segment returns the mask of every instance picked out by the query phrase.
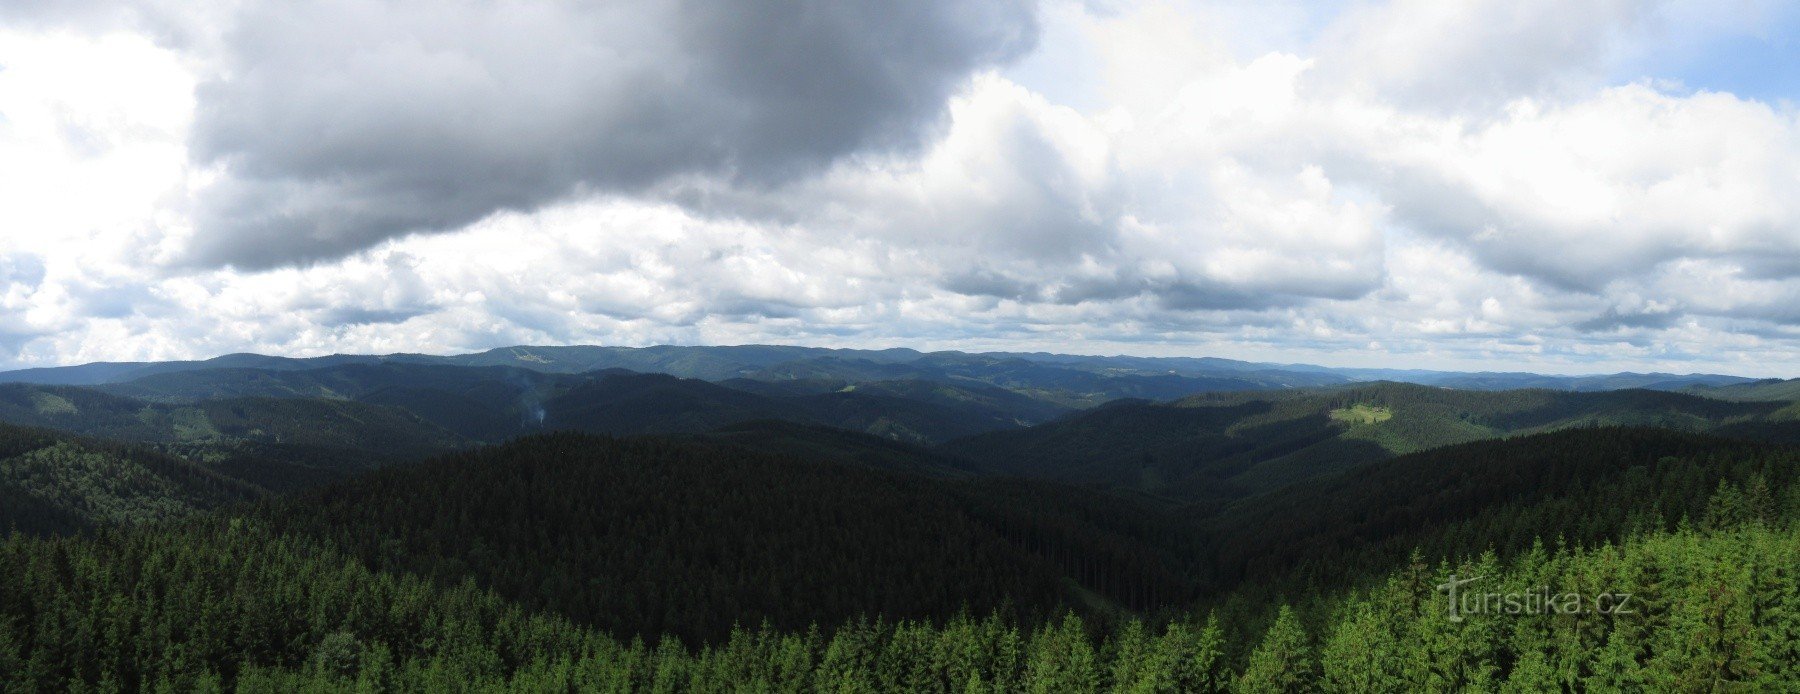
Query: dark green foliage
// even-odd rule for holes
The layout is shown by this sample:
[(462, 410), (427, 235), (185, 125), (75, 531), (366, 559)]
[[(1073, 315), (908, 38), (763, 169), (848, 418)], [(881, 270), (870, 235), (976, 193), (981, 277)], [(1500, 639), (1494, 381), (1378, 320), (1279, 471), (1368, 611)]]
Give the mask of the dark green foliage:
[(0, 679), (0, 686), (58, 691), (78, 684), (190, 691), (219, 685), (257, 691), (504, 688), (513, 690), (806, 691), (854, 688), (875, 691), (1097, 691), (1118, 672), (1154, 687), (1146, 691), (1192, 691), (1186, 684), (1222, 681), (1231, 675), (1217, 656), (1216, 626), (1199, 633), (1179, 624), (1157, 635), (1140, 634), (1127, 649), (1098, 642), (1079, 618), (1069, 616), (1033, 633), (995, 618), (954, 617), (939, 625), (887, 619), (850, 621), (823, 634), (818, 630), (733, 629), (707, 648), (668, 639), (618, 641), (555, 617), (533, 614), (465, 582), (445, 587), (401, 575), (370, 572), (320, 543), (277, 535), (252, 522), (222, 519), (186, 528), (35, 541), (17, 536), (0, 542)]
[(499, 441), (535, 428), (540, 422), (543, 400), (584, 381), (584, 377), (497, 366), (472, 367), (393, 362), (355, 363), (312, 369), (209, 369), (163, 373), (100, 388), (108, 392), (157, 401), (180, 403), (236, 398), (269, 398), (346, 400), (402, 408), (446, 430), (474, 440)]
[(376, 451), (394, 459), (443, 451), (464, 444), (463, 440), (403, 410), (342, 400), (251, 398), (212, 400), (187, 405), (151, 403), (82, 388), (10, 384), (0, 385), (0, 422), (57, 429), (88, 436), (136, 442), (177, 443), (249, 442)]
[(25, 369), (0, 373), (0, 383), (29, 383), (51, 385), (94, 385), (124, 382), (157, 374), (206, 369), (252, 369), (289, 370), (321, 368), (350, 363), (377, 363), (384, 358), (364, 355), (335, 355), (313, 358), (292, 358), (241, 353), (222, 356), (202, 361), (138, 362), (103, 362), (74, 366)]
[(1070, 408), (1049, 401), (1038, 399), (1010, 390), (977, 382), (949, 383), (914, 379), (868, 382), (845, 386), (859, 393), (895, 397), (927, 403), (973, 416), (1003, 418), (1020, 425), (1036, 425), (1071, 413)]
[(687, 432), (702, 432), (733, 424), (760, 419), (800, 419), (806, 416), (801, 410), (778, 399), (769, 398), (700, 381), (657, 374), (619, 374), (602, 375), (579, 384), (546, 403), (545, 429), (572, 430), (615, 435)]
[[(794, 395), (767, 395), (705, 382), (658, 374), (601, 373), (544, 402), (544, 429), (573, 430), (615, 435), (704, 432), (750, 421), (773, 419), (858, 431), (904, 442), (926, 444), (981, 432), (1020, 427), (1017, 415), (995, 403), (1018, 404), (1015, 400), (957, 399), (950, 394), (912, 388), (875, 388), (865, 393), (860, 388)], [(1032, 404), (1032, 411), (1041, 410), (1041, 405)]]
[[(1776, 403), (1734, 403), (1674, 393), (1643, 391), (1583, 393), (1542, 390), (1494, 392), (1462, 391), (1388, 383), (1303, 392), (1206, 394), (1173, 403), (1119, 402), (1055, 422), (1023, 430), (995, 432), (949, 442), (943, 450), (976, 461), (982, 471), (1105, 485), (1210, 505), (1341, 472), (1358, 465), (1431, 448), (1498, 437), (1594, 426), (1653, 426), (1684, 431), (1749, 432), (1748, 427), (1775, 426), (1784, 405)], [(1353, 412), (1381, 412), (1379, 421), (1359, 420)], [(1758, 439), (1779, 439), (1778, 434), (1764, 433)]]
[[(1231, 631), (1215, 621), (1177, 621), (1155, 628), (1130, 620), (1103, 634), (1073, 615), (1025, 630), (998, 618), (955, 617), (937, 625), (905, 620), (849, 620), (828, 630), (737, 628), (706, 647), (667, 639), (617, 640), (551, 615), (535, 614), (467, 582), (445, 586), (402, 575), (370, 571), (319, 542), (281, 535), (251, 520), (221, 518), (180, 528), (103, 533), (89, 538), (36, 540), (15, 536), (0, 542), (0, 685), (12, 690), (127, 689), (293, 691), (502, 689), (520, 691), (904, 691), (1173, 692), (1546, 690), (1779, 691), (1800, 681), (1800, 531), (1787, 510), (1774, 522), (1750, 522), (1714, 530), (1648, 531), (1619, 544), (1532, 552), (1507, 562), (1488, 556), (1392, 572), (1360, 590), (1318, 600), (1306, 610), (1281, 607), (1265, 627)], [(1495, 593), (1579, 595), (1582, 612), (1462, 607), (1451, 621), (1447, 595), (1436, 588), (1455, 575)]]
[(730, 389), (698, 381), (612, 369), (581, 374), (554, 374), (513, 367), (433, 365), (390, 361), (376, 364), (353, 363), (314, 369), (208, 369), (166, 372), (100, 388), (111, 393), (179, 405), (225, 399), (264, 398), (349, 401), (400, 408), (444, 429), (473, 440), (495, 442), (549, 428), (616, 434), (699, 432), (755, 419), (776, 419), (833, 426), (911, 442), (936, 442), (959, 436), (1038, 423), (1068, 412), (1065, 407), (973, 381), (960, 384), (927, 381), (847, 382), (772, 382), (733, 378)]
[[(1635, 388), (1672, 391), (1690, 388), (1735, 400), (1731, 386), (1765, 386), (1744, 378), (1699, 374), (1620, 374), (1572, 377), (1519, 373), (1460, 373), (1411, 370), (1347, 369), (1253, 363), (1214, 358), (1162, 358), (1016, 353), (919, 352), (911, 349), (862, 350), (760, 345), (728, 346), (660, 346), (638, 348), (595, 346), (513, 346), (473, 354), (441, 356), (415, 354), (343, 355), (299, 359), (248, 354), (228, 355), (210, 360), (149, 363), (106, 363), (0, 372), (0, 382), (82, 385), (121, 384), (140, 379), (213, 370), (305, 371), (347, 366), (387, 366), (396, 365), (513, 368), (548, 374), (577, 374), (614, 369), (717, 381), (751, 378), (766, 381), (821, 380), (859, 383), (910, 379), (959, 384), (985, 383), (1084, 407), (1124, 397), (1167, 399), (1204, 391), (1279, 390), (1326, 386), (1356, 381), (1391, 380), (1474, 390), (1512, 390), (1526, 388), (1575, 391), (1597, 391)], [(1762, 397), (1792, 401), (1795, 397)]]
[(1111, 604), (1149, 605), (1156, 596), (1184, 597), (1191, 591), (1159, 551), (1137, 538), (1157, 535), (1157, 516), (1069, 490), (1053, 502), (1037, 491), (979, 487), (762, 455), (731, 447), (657, 440), (620, 440), (556, 433), (424, 464), (387, 470), (261, 507), (252, 517), (283, 533), (316, 537), (384, 571), (405, 571), (450, 584), (469, 576), (528, 607), (550, 609), (617, 634), (677, 634), (689, 639), (721, 637), (736, 622), (766, 620), (788, 630), (869, 613), (896, 618), (943, 618), (968, 608), (980, 614), (1013, 605), (1028, 617), (1077, 604), (1065, 580)]
[(1750, 382), (1725, 385), (1697, 385), (1686, 388), (1687, 392), (1711, 398), (1731, 400), (1792, 402), (1800, 402), (1800, 379), (1767, 379)]
[(31, 534), (59, 534), (108, 525), (124, 525), (178, 517), (200, 510), (256, 498), (265, 490), (183, 459), (140, 447), (90, 441), (52, 432), (0, 425), (0, 528)]
[(1107, 368), (1104, 357), (1086, 363), (1052, 363), (1007, 355), (966, 354), (950, 352), (927, 355), (908, 365), (922, 369), (934, 380), (946, 378), (981, 382), (1073, 407), (1090, 407), (1121, 398), (1166, 400), (1206, 391), (1244, 391), (1342, 382), (1338, 378), (1324, 375), (1284, 372), (1279, 374), (1193, 370), (1178, 374), (1166, 369)]
[[(0, 690), (521, 691), (1781, 691), (1800, 680), (1800, 452), (1691, 432), (1779, 438), (1789, 405), (1722, 402), (1666, 393), (1456, 393), (1388, 384), (1306, 393), (1207, 396), (1171, 405), (1125, 402), (1027, 432), (966, 439), (994, 471), (1063, 481), (978, 477), (963, 458), (894, 441), (970, 425), (1023, 403), (978, 388), (921, 382), (742, 389), (622, 372), (559, 376), (545, 388), (483, 390), (496, 379), (437, 366), (439, 376), (370, 390), (407, 409), (441, 406), (433, 421), (462, 417), (491, 395), (519, 408), (562, 399), (593, 428), (712, 428), (704, 433), (622, 440), (571, 433), (539, 435), (409, 466), (386, 467), (380, 436), (414, 447), (420, 420), (397, 408), (311, 397), (148, 404), (72, 388), (0, 388), (0, 410), (153, 442), (115, 445), (43, 430), (0, 427), (0, 519), (30, 533), (0, 538)], [(1456, 576), (1483, 590), (1633, 595), (1631, 614), (1449, 613), (1442, 586)], [(1006, 373), (1017, 365), (963, 355), (890, 355), (937, 369)], [(788, 347), (762, 351), (656, 355), (786, 359)], [(776, 409), (788, 421), (742, 421)], [(587, 355), (523, 352), (511, 360)], [(252, 502), (268, 490), (312, 489)], [(823, 419), (882, 435), (822, 427)]]
[(194, 463), (222, 475), (238, 479), (277, 494), (321, 485), (394, 463), (396, 459), (383, 452), (348, 448), (267, 443), (247, 441), (149, 444), (145, 446)]
[(681, 438), (723, 443), (763, 453), (796, 459), (833, 462), (861, 467), (939, 477), (967, 477), (972, 475), (970, 462), (921, 447), (870, 434), (817, 425), (811, 425), (779, 420), (756, 420), (732, 425), (701, 434)]
[[(536, 375), (508, 380), (557, 382), (559, 376), (609, 371), (656, 373), (713, 381), (788, 383), (806, 381), (863, 384), (878, 382), (929, 382), (945, 387), (977, 390), (1003, 388), (1034, 403), (1018, 410), (1023, 421), (1042, 421), (1033, 415), (1052, 407), (1085, 407), (1122, 397), (1165, 399), (1211, 390), (1239, 391), (1328, 385), (1346, 382), (1348, 378), (1317, 369), (1294, 369), (1218, 359), (1158, 359), (1031, 354), (921, 353), (910, 349), (850, 350), (755, 345), (726, 347), (659, 346), (642, 348), (583, 346), (501, 348), (478, 354), (439, 356), (401, 354), (381, 356), (343, 355), (305, 359), (233, 354), (208, 361), (90, 365), (0, 373), (0, 381), (71, 385), (101, 385), (131, 396), (183, 400), (257, 396), (363, 399), (395, 374), (405, 373), (404, 387), (419, 387), (454, 400), (472, 397), (465, 385), (437, 382), (429, 369), (530, 372)], [(468, 436), (470, 430), (420, 411), (434, 422)], [(512, 424), (499, 418), (479, 423), (488, 426)], [(461, 404), (451, 406), (456, 415), (469, 413)], [(470, 375), (449, 375), (449, 381), (467, 380)]]
[[(368, 675), (424, 677), (433, 657), (446, 672), (479, 679), (500, 676), (525, 660), (542, 656), (573, 656), (602, 641), (560, 620), (535, 618), (467, 584), (442, 587), (418, 580), (371, 574), (322, 545), (273, 536), (243, 521), (232, 519), (181, 530), (101, 533), (98, 537), (36, 541), (15, 537), (0, 545), (0, 644), (13, 643), (21, 667), (0, 671), (10, 684), (58, 691), (75, 682), (108, 683), (129, 691), (163, 686), (189, 691), (209, 680), (255, 679), (256, 668), (271, 668), (325, 680)], [(385, 673), (369, 670), (397, 663), (409, 666)]]
[(1800, 456), (1794, 450), (1658, 430), (1609, 428), (1577, 430), (1502, 441), (1466, 444), (1407, 456), (1243, 501), (1208, 522), (1219, 586), (1247, 581), (1264, 584), (1291, 577), (1305, 584), (1341, 585), (1346, 578), (1377, 573), (1402, 564), (1410, 550), (1423, 549), (1429, 557), (1459, 556), (1491, 548), (1519, 552), (1541, 537), (1591, 544), (1620, 538), (1635, 530), (1670, 528), (1683, 519), (1703, 519), (1708, 497), (1722, 481), (1741, 482), (1756, 477), (1784, 487), (1800, 475)]

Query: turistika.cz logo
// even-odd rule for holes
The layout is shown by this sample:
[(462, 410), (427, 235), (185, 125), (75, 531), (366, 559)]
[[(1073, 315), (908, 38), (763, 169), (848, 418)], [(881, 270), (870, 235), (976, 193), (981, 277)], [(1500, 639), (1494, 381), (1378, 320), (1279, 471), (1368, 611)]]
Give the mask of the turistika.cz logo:
[(1576, 592), (1553, 592), (1547, 587), (1518, 591), (1483, 591), (1464, 589), (1468, 585), (1485, 578), (1480, 576), (1464, 578), (1451, 574), (1446, 582), (1436, 588), (1447, 595), (1447, 620), (1454, 622), (1462, 622), (1466, 615), (1483, 615), (1634, 614), (1631, 594), (1623, 592), (1586, 595)]

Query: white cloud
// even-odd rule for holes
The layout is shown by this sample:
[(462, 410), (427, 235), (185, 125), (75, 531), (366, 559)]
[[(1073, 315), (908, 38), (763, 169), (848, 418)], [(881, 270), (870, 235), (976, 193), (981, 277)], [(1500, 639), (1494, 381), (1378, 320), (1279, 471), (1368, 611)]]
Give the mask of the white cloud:
[(1590, 86), (1604, 73), (1609, 59), (1667, 3), (1663, 0), (1392, 0), (1384, 3), (1355, 6), (1335, 21), (1322, 39), (1319, 51), (1326, 56), (1317, 79), (1333, 88), (1345, 87), (1408, 107), (1480, 115), (1515, 98), (1569, 93)]

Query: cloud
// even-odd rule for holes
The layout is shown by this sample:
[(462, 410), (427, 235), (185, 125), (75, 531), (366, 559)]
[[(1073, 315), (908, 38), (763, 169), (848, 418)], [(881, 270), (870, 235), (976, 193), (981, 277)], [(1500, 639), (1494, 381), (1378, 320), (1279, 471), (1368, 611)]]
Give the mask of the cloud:
[[(949, 130), (920, 156), (846, 162), (825, 175), (766, 192), (709, 191), (692, 194), (749, 219), (778, 220), (786, 232), (811, 236), (819, 244), (844, 244), (848, 239), (890, 249), (928, 268), (917, 273), (937, 288), (977, 296), (1066, 304), (1115, 302), (1141, 296), (1171, 310), (1223, 310), (1293, 306), (1317, 299), (1352, 299), (1382, 286), (1382, 205), (1345, 196), (1315, 164), (1263, 154), (1261, 144), (1282, 132), (1268, 130), (1267, 117), (1286, 118), (1279, 107), (1213, 109), (1211, 101), (1173, 104), (1160, 118), (1124, 124), (1081, 114), (992, 74), (978, 77), (968, 92), (951, 100)], [(1237, 100), (1283, 99), (1262, 82), (1241, 76), (1300, 69), (1300, 62), (1280, 59), (1230, 69), (1210, 82), (1248, 94), (1214, 91), (1211, 97)]]
[[(1547, 3), (1368, 3), (1347, 14), (1304, 17), (1294, 2), (1254, 16), (1210, 2), (1050, 3), (1042, 35), (1081, 45), (1041, 44), (1019, 70), (1002, 67), (1033, 44), (1039, 14), (1023, 4), (828, 5), (806, 15), (749, 13), (744, 6), (534, 4), (502, 13), (485, 5), (338, 0), (326, 5), (219, 3), (165, 23), (184, 28), (185, 42), (143, 27), (156, 8), (57, 20), (91, 24), (95, 33), (0, 34), (0, 224), (33, 233), (0, 235), (0, 364), (199, 357), (226, 352), (449, 352), (520, 343), (817, 343), (821, 345), (1190, 354), (1387, 366), (1772, 370), (1800, 366), (1800, 202), (1800, 119), (1793, 107), (1651, 81), (1604, 84), (1667, 13), (1660, 5), (1600, 1), (1568, 5), (1565, 27)], [(1234, 28), (1261, 21), (1294, 21), (1248, 38)]]
[(1667, 309), (1634, 311), (1622, 311), (1615, 306), (1599, 315), (1576, 324), (1577, 329), (1586, 332), (1608, 332), (1636, 328), (1646, 328), (1657, 329), (1669, 327), (1680, 318), (1679, 314)]
[(1521, 97), (1540, 97), (1585, 88), (1604, 75), (1610, 58), (1621, 51), (1633, 32), (1652, 20), (1667, 0), (1393, 0), (1354, 7), (1333, 22), (1319, 42), (1323, 68), (1315, 77), (1323, 83), (1356, 89), (1394, 103), (1441, 112), (1478, 113)]
[(1646, 275), (1659, 265), (1683, 258), (1711, 258), (1776, 272), (1800, 252), (1800, 204), (1782, 192), (1800, 184), (1800, 121), (1794, 112), (1724, 94), (1671, 95), (1642, 84), (1607, 89), (1590, 98), (1558, 106), (1519, 101), (1507, 117), (1476, 128), (1448, 125), (1420, 142), (1399, 128), (1380, 136), (1393, 139), (1394, 146), (1369, 151), (1365, 163), (1400, 220), (1418, 230), (1462, 242), (1491, 267), (1528, 276), (1568, 290), (1597, 293), (1616, 280)]
[(525, 210), (592, 191), (641, 191), (680, 177), (713, 177), (752, 188), (788, 181), (855, 153), (913, 150), (936, 129), (947, 97), (976, 69), (1008, 61), (1032, 47), (1036, 36), (1035, 9), (1028, 0), (709, 3), (669, 0), (628, 3), (561, 2), (503, 6), (470, 0), (339, 0), (321, 3), (248, 3), (227, 39), (214, 77), (200, 85), (192, 151), (200, 161), (223, 167), (226, 176), (204, 195), (191, 260), (253, 269), (333, 258), (406, 233), (454, 230), (500, 210)]

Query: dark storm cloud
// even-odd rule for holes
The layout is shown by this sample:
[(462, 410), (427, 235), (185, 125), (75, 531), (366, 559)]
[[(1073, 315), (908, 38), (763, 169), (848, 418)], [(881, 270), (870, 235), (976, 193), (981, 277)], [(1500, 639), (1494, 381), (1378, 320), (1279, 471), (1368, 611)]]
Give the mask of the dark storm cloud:
[(1576, 324), (1578, 330), (1589, 333), (1600, 333), (1636, 329), (1658, 330), (1672, 326), (1681, 314), (1666, 311), (1652, 312), (1621, 311), (1615, 307), (1608, 309), (1601, 314)]
[(336, 307), (324, 310), (314, 315), (320, 324), (333, 327), (355, 325), (398, 324), (419, 316), (428, 314), (437, 307), (424, 307), (399, 310), (363, 308), (355, 307)]
[(941, 118), (946, 97), (974, 70), (1019, 56), (1036, 42), (1036, 11), (1029, 0), (922, 0), (913, 2), (798, 0), (739, 2), (526, 3), (339, 0), (325, 3), (255, 3), (241, 15), (226, 43), (220, 77), (200, 86), (193, 149), (198, 161), (225, 164), (226, 177), (204, 196), (192, 261), (260, 268), (336, 257), (409, 232), (455, 229), (497, 210), (528, 209), (585, 191), (638, 191), (679, 176), (701, 175), (752, 188), (791, 179), (853, 152), (912, 149)]
[(1157, 295), (1162, 306), (1169, 309), (1186, 311), (1201, 310), (1261, 310), (1283, 305), (1302, 303), (1304, 299), (1299, 297), (1279, 295), (1267, 292), (1248, 291), (1222, 283), (1206, 282), (1180, 282), (1162, 289)]
[(1025, 300), (1035, 300), (1040, 294), (1041, 286), (1034, 282), (1024, 280), (984, 268), (979, 268), (974, 270), (945, 277), (940, 283), (941, 287), (949, 291), (969, 296), (982, 296), (1000, 299)]

